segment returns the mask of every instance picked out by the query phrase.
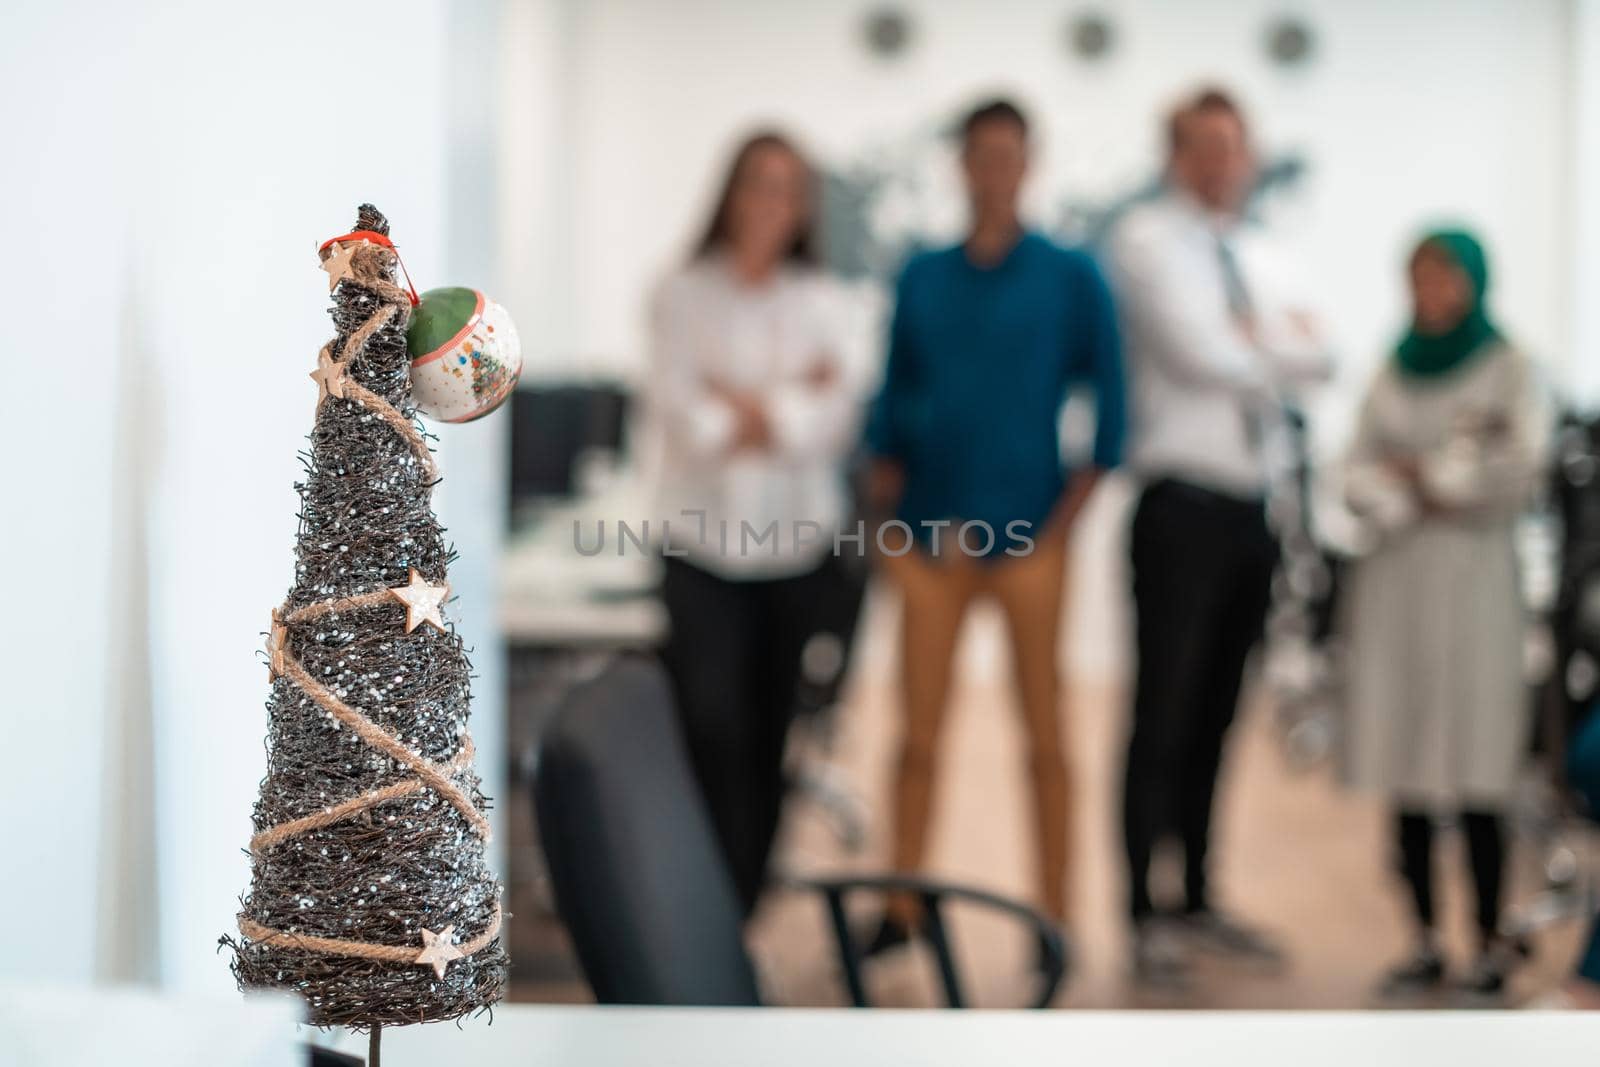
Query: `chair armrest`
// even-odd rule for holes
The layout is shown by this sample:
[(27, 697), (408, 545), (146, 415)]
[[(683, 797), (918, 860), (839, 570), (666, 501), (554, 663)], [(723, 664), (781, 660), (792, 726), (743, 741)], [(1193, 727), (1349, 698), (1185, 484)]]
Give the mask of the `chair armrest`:
[(848, 926), (844, 904), (845, 895), (858, 892), (916, 894), (925, 908), (925, 931), (938, 959), (947, 1002), (952, 1009), (967, 1006), (942, 909), (946, 900), (960, 900), (1014, 916), (1031, 928), (1037, 940), (1043, 985), (1030, 1008), (1047, 1008), (1067, 973), (1070, 959), (1069, 947), (1060, 928), (1050, 918), (1023, 902), (975, 887), (920, 876), (897, 874), (844, 875), (785, 878), (788, 887), (821, 895), (827, 902), (839, 957), (854, 1004), (858, 1007), (870, 1006), (860, 972), (860, 956)]

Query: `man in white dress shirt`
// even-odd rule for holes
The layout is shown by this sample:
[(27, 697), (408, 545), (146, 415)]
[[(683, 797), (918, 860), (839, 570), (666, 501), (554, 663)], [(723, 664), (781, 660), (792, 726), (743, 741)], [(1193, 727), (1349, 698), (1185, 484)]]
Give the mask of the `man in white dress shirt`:
[[(1108, 253), (1110, 280), (1120, 308), (1134, 406), (1128, 465), (1143, 485), (1130, 536), (1139, 662), (1128, 758), (1124, 812), (1135, 974), (1152, 982), (1182, 982), (1189, 949), (1203, 949), (1275, 963), (1282, 955), (1267, 937), (1217, 911), (1209, 897), (1206, 875), (1211, 811), (1224, 738), (1234, 716), (1246, 659), (1261, 633), (1278, 546), (1266, 523), (1265, 492), (1284, 438), (1284, 395), (1293, 385), (1326, 376), (1328, 361), (1303, 294), (1295, 292), (1292, 264), (1243, 213), (1256, 173), (1243, 116), (1228, 95), (1208, 89), (1177, 110), (1169, 121), (1169, 186), (1160, 198), (1132, 209), (1112, 233)], [(1158, 912), (1147, 886), (1152, 850), (1169, 837), (1182, 844), (1185, 896), (1179, 913)]]

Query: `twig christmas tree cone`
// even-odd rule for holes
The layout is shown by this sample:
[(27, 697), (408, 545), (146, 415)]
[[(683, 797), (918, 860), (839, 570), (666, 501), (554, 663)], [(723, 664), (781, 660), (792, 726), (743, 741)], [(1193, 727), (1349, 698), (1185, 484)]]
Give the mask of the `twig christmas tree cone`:
[(295, 582), (271, 622), (268, 768), (255, 809), (251, 885), (239, 917), (240, 936), (223, 939), (234, 950), (233, 969), (241, 987), (285, 989), (304, 997), (314, 1024), (367, 1027), (452, 1019), (491, 1004), (503, 994), (508, 963), (500, 939), (500, 887), (484, 861), (488, 829), (467, 726), (470, 667), (461, 641), (442, 616), (451, 553), (431, 508), (434, 463), (414, 419), (405, 331), (411, 301), (395, 282), (396, 255), (384, 242), (388, 223), (373, 207), (362, 205), (353, 238), (332, 244), (321, 253), (333, 287), (336, 336), (318, 356), (316, 417), (301, 495)]

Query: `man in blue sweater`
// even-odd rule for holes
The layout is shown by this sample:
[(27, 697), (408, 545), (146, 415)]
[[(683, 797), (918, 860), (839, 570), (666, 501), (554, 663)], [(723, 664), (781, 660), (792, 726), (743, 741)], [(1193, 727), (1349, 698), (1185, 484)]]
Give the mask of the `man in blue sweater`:
[[(1102, 472), (1119, 462), (1124, 430), (1124, 390), (1116, 318), (1106, 285), (1091, 258), (1023, 228), (1017, 207), (1029, 156), (1028, 123), (1016, 105), (998, 99), (971, 112), (962, 128), (962, 164), (972, 211), (972, 228), (961, 245), (913, 257), (899, 281), (884, 383), (871, 411), (867, 431), (876, 501), (895, 515), (878, 537), (884, 566), (902, 594), (903, 735), (894, 798), (895, 868), (911, 872), (922, 862), (931, 808), (933, 773), (959, 628), (968, 605), (983, 595), (994, 596), (1004, 613), (1013, 646), (1021, 708), (1029, 737), (1041, 907), (1064, 924), (1069, 913), (1069, 783), (1059, 721), (1062, 687), (1057, 656), (1069, 529)], [(1067, 394), (1078, 384), (1092, 387), (1097, 402), (1093, 460), (1075, 471), (1064, 470), (1057, 425)], [(892, 900), (874, 949), (906, 941), (918, 918), (915, 900)]]

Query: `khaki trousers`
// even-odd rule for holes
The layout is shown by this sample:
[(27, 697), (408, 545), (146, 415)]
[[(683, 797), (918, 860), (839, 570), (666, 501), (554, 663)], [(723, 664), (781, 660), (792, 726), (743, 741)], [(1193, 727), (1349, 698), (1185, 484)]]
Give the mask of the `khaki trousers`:
[[(901, 636), (902, 734), (893, 797), (893, 863), (897, 871), (914, 872), (922, 865), (934, 799), (935, 778), (960, 626), (971, 603), (991, 595), (1003, 612), (1012, 651), (1015, 681), (1027, 739), (1040, 906), (1058, 922), (1067, 919), (1070, 857), (1069, 773), (1060, 721), (1062, 677), (1058, 656), (1068, 545), (1066, 524), (1058, 522), (1042, 532), (1029, 556), (974, 559), (953, 548), (936, 558), (919, 546), (900, 556), (882, 555), (881, 565), (901, 594), (903, 607)], [(890, 900), (890, 915), (913, 925), (919, 904), (910, 897)]]

